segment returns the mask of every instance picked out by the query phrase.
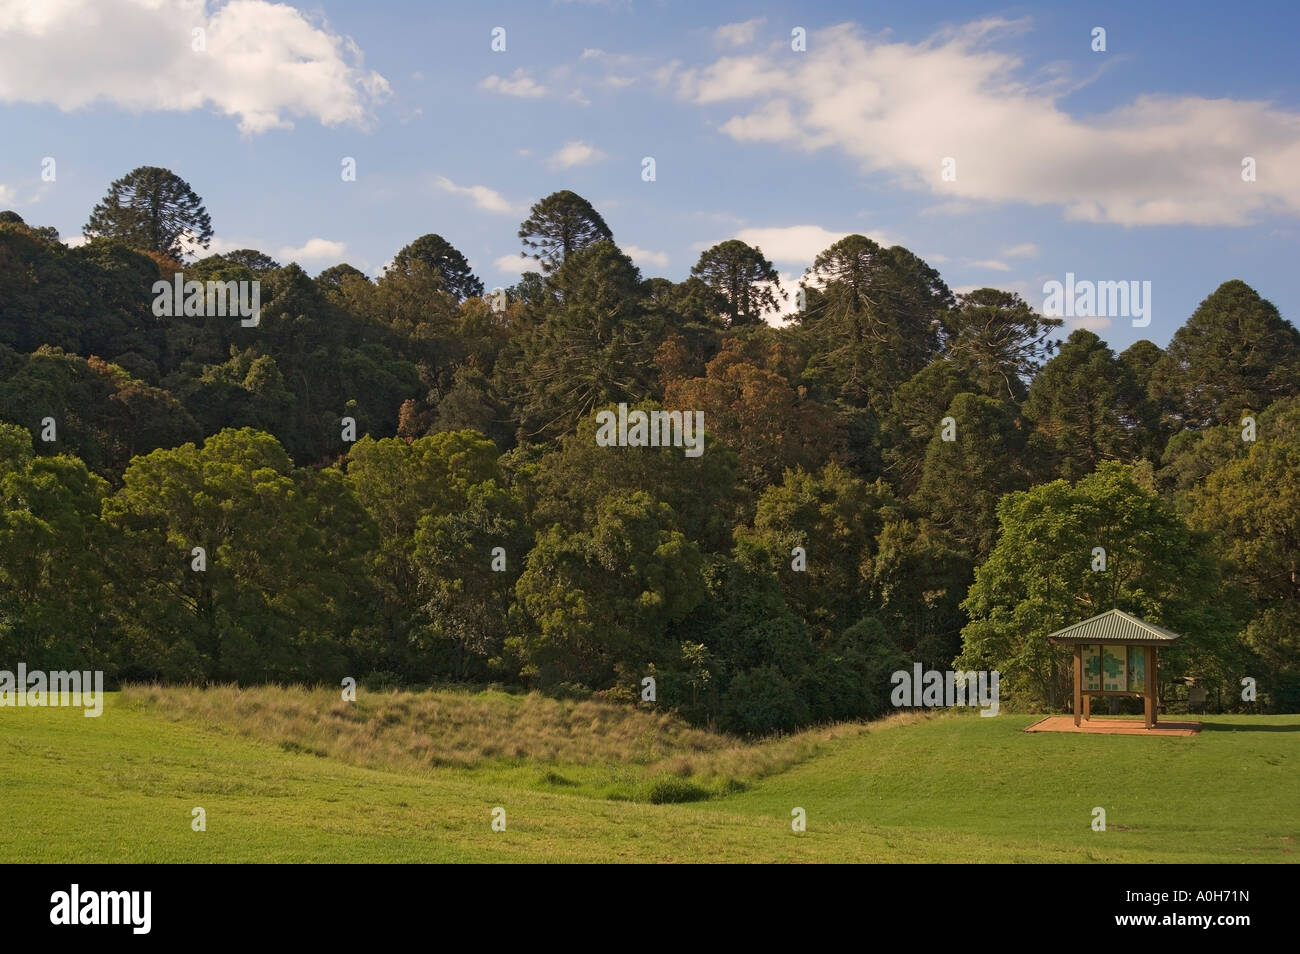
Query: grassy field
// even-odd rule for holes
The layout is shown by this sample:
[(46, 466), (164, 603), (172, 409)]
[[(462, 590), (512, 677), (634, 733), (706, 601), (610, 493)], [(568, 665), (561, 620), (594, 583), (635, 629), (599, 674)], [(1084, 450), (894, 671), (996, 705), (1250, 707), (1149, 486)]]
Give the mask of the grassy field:
[[(0, 709), (0, 862), (606, 861), (1295, 862), (1300, 825), (1300, 716), (1209, 716), (1196, 738), (1097, 737), (1023, 733), (1033, 716), (902, 715), (867, 726), (842, 725), (756, 745), (689, 728), (671, 717), (601, 703), (472, 692), (366, 694), (355, 705), (341, 704), (336, 690), (163, 690), (141, 687), (109, 695), (102, 718), (86, 719), (78, 709)], [(790, 814), (796, 806), (806, 811), (807, 831), (793, 833)], [(1107, 831), (1091, 830), (1094, 806), (1106, 809)], [(207, 831), (190, 829), (195, 806), (206, 810)], [(506, 811), (506, 831), (491, 830), (492, 809)]]

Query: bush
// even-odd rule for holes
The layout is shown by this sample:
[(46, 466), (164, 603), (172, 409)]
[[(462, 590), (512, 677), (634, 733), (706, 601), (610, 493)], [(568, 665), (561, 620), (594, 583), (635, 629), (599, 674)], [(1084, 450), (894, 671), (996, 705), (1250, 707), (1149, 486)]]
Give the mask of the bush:
[(761, 735), (793, 730), (809, 721), (810, 711), (793, 684), (773, 665), (746, 671), (734, 677), (723, 696), (720, 720), (727, 731), (750, 735)]
[(663, 775), (651, 780), (648, 786), (646, 796), (648, 801), (653, 804), (680, 803), (703, 800), (711, 797), (708, 790), (692, 782), (674, 775)]

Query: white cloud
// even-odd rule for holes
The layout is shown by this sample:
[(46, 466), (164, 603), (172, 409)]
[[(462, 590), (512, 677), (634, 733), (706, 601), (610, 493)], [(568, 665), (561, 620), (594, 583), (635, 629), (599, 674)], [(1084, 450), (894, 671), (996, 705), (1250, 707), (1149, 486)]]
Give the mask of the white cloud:
[(13, 203), (16, 193), (13, 187), (0, 183), (0, 203)]
[(520, 253), (499, 256), (493, 263), (498, 272), (514, 276), (518, 276), (527, 271), (540, 271), (538, 260)]
[(789, 103), (783, 99), (770, 101), (749, 115), (733, 117), (721, 125), (722, 130), (739, 141), (781, 141), (790, 139), (799, 134), (800, 128), (791, 113)]
[(315, 237), (310, 239), (303, 245), (299, 247), (286, 247), (279, 249), (278, 258), (285, 262), (295, 261), (300, 263), (305, 262), (332, 261), (337, 263), (342, 261), (346, 251), (345, 243)]
[[(332, 32), (323, 20), (315, 23), (289, 5), (258, 0), (234, 0), (210, 11), (204, 0), (0, 0), (0, 102), (50, 103), (67, 112), (105, 101), (129, 110), (190, 111), (207, 107), (238, 119), (238, 127), (246, 136), (292, 125), (291, 116), (312, 117), (326, 126), (367, 123), (373, 106), (391, 94), (387, 79), (363, 68), (361, 51), (351, 39)], [(204, 50), (194, 51), (192, 29), (203, 29)]]
[[(697, 69), (670, 63), (656, 74), (683, 98), (699, 104), (747, 103), (721, 127), (737, 140), (783, 143), (801, 150), (836, 149), (857, 160), (865, 173), (887, 173), (904, 187), (927, 191), (946, 201), (1009, 202), (1059, 206), (1067, 219), (1135, 225), (1170, 224), (1241, 225), (1272, 211), (1300, 214), (1300, 178), (1280, 171), (1300, 167), (1300, 113), (1261, 101), (1144, 95), (1106, 113), (1076, 118), (1060, 104), (1070, 88), (1059, 73), (1045, 72), (1043, 80), (1029, 78), (1018, 56), (992, 48), (993, 39), (1024, 26), (992, 18), (945, 31), (915, 44), (868, 37), (851, 23), (819, 31), (814, 38), (817, 57), (770, 53), (724, 57)], [(1242, 157), (1254, 156), (1260, 169), (1257, 182), (1241, 182)], [(939, 175), (944, 157), (956, 159), (956, 179), (945, 183)]]
[(444, 176), (435, 176), (435, 183), (441, 190), (456, 194), (465, 195), (473, 201), (476, 207), (485, 211), (501, 213), (514, 213), (517, 209), (499, 193), (492, 189), (482, 185), (466, 186), (460, 186)]
[(662, 268), (667, 266), (669, 258), (667, 253), (647, 250), (634, 245), (623, 246), (623, 251), (639, 266), (647, 264)]
[[(229, 238), (214, 235), (206, 248), (199, 247), (190, 235), (182, 236), (181, 244), (184, 254), (200, 258), (215, 255), (223, 255), (238, 250), (251, 249), (260, 251), (284, 263), (295, 261), (300, 264), (317, 262), (338, 263), (343, 261), (347, 250), (346, 243), (315, 237), (309, 239), (300, 246), (283, 246), (274, 251), (269, 251), (271, 243), (264, 238), (244, 236)], [(68, 245), (82, 244), (68, 239)]]
[(514, 71), (510, 78), (504, 78), (495, 74), (490, 75), (480, 82), (480, 88), (506, 95), (524, 98), (540, 98), (546, 94), (546, 88), (532, 79), (522, 67)]
[(979, 260), (969, 261), (967, 264), (973, 267), (999, 271), (1011, 271), (1010, 266), (1003, 262), (993, 259), (988, 259), (984, 260)]
[(718, 27), (713, 34), (715, 40), (719, 45), (732, 46), (740, 46), (747, 45), (753, 42), (756, 36), (758, 28), (766, 22), (766, 17), (759, 17), (745, 21), (728, 24)]
[(1096, 331), (1107, 328), (1113, 323), (1111, 317), (1071, 317), (1065, 319), (1066, 327), (1072, 330), (1084, 329)]
[(598, 161), (606, 157), (604, 153), (583, 140), (566, 141), (566, 144), (549, 158), (548, 163), (552, 169), (562, 169), (569, 168)]
[(62, 239), (63, 243), (70, 248), (76, 248), (85, 245), (88, 241), (84, 235), (79, 234)]
[[(835, 232), (816, 225), (801, 225), (797, 226), (740, 229), (733, 237), (760, 249), (766, 258), (775, 263), (809, 266), (817, 255), (844, 237), (856, 233), (849, 231)], [(862, 233), (885, 248), (899, 243), (892, 238), (875, 232)]]
[(1026, 257), (1030, 258), (1035, 257), (1039, 254), (1039, 247), (1034, 243), (1023, 243), (1003, 249), (1003, 255), (1007, 257)]

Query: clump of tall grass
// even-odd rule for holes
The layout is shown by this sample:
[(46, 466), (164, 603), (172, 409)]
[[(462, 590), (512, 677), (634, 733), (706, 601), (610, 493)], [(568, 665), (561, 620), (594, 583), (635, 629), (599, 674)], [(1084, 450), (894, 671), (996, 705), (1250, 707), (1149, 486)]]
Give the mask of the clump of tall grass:
[[(420, 772), (445, 767), (472, 768), (493, 763), (530, 761), (554, 766), (603, 764), (626, 767), (639, 782), (615, 787), (610, 796), (661, 802), (689, 800), (742, 790), (749, 781), (776, 774), (810, 758), (833, 739), (852, 737), (880, 726), (915, 721), (926, 716), (901, 713), (872, 724), (845, 723), (755, 742), (693, 727), (671, 713), (648, 711), (631, 705), (588, 699), (556, 699), (538, 693), (512, 694), (494, 690), (444, 689), (418, 692), (394, 690), (358, 693), (357, 702), (343, 702), (337, 689), (275, 686), (166, 687), (155, 685), (131, 685), (123, 688), (122, 704), (154, 711), (166, 718), (262, 741), (292, 752), (310, 753), (369, 768)], [(542, 776), (547, 784), (564, 784), (562, 776), (550, 770)]]
[(592, 700), (553, 699), (536, 692), (517, 696), (495, 691), (361, 692), (355, 702), (343, 702), (337, 689), (268, 686), (162, 687), (154, 684), (124, 687), (123, 703), (152, 710), (176, 721), (184, 720), (289, 748), (322, 754), (366, 767), (398, 769), (475, 766), (495, 760), (521, 760), (582, 765), (616, 761), (648, 766), (676, 754), (708, 752), (734, 744), (732, 739), (689, 726), (674, 715)]

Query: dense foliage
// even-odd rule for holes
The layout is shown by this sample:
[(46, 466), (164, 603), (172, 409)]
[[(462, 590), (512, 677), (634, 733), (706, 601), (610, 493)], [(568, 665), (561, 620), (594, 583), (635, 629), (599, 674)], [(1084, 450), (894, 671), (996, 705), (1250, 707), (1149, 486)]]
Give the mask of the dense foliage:
[[(785, 294), (761, 251), (734, 240), (706, 250), (685, 282), (643, 277), (585, 198), (562, 191), (535, 204), (519, 235), (541, 266), (502, 295), (487, 294), (462, 253), (437, 233), (414, 239), (379, 280), (339, 264), (315, 277), (249, 248), (180, 265), (182, 235), (203, 242), (211, 229), (196, 195), (166, 170), (145, 169), (114, 184), (77, 249), (12, 213), (0, 213), (0, 666), (104, 668), (112, 678), (182, 681), (495, 681), (637, 701), (652, 675), (658, 704), (739, 732), (766, 732), (886, 711), (892, 671), (913, 666), (1001, 669), (1008, 706), (1060, 706), (1066, 660), (1042, 638), (1053, 629), (1116, 605), (1187, 635), (1160, 678), (1195, 676), (1221, 705), (1238, 705), (1240, 678), (1256, 678), (1262, 707), (1300, 708), (1300, 336), (1269, 302), (1235, 279), (1214, 290), (1164, 351), (1144, 340), (1118, 356), (1088, 330), (1055, 341), (1056, 326), (1012, 293), (986, 288), (958, 296), (913, 252), (849, 235), (818, 256), (799, 289), (797, 319), (777, 329), (762, 319)], [(705, 451), (597, 444), (595, 413), (622, 403), (633, 409), (704, 411)], [(261, 320), (250, 328), (227, 316), (155, 317), (151, 287), (183, 268), (186, 281), (261, 282)]]

